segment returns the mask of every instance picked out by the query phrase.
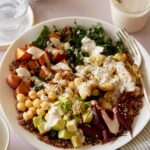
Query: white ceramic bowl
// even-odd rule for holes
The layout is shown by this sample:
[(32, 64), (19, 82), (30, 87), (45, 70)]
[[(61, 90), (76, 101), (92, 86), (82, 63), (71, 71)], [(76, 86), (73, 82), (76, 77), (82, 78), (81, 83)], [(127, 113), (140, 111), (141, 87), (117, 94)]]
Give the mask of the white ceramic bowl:
[(8, 150), (9, 148), (9, 130), (7, 125), (4, 119), (0, 116), (0, 150)]
[[(26, 130), (22, 127), (18, 125), (17, 119), (17, 113), (15, 108), (15, 104), (14, 91), (7, 85), (6, 81), (6, 77), (9, 73), (9, 65), (15, 58), (15, 51), (17, 47), (23, 47), (27, 44), (32, 42), (34, 40), (39, 36), (39, 34), (43, 28), (43, 25), (48, 25), (51, 29), (53, 25), (55, 25), (61, 28), (67, 25), (72, 26), (74, 25), (74, 21), (76, 20), (76, 22), (86, 28), (90, 27), (94, 24), (100, 23), (102, 26), (107, 32), (115, 41), (116, 37), (116, 29), (112, 25), (100, 20), (90, 18), (78, 17), (69, 17), (67, 18), (62, 18), (51, 20), (44, 22), (41, 23), (33, 27), (14, 41), (14, 42), (8, 49), (2, 61), (2, 63), (0, 67), (0, 98), (2, 107), (5, 114), (10, 124), (17, 133), (19, 134), (32, 145), (39, 149), (49, 150), (53, 150), (60, 149), (55, 147), (54, 147), (38, 140), (35, 135), (34, 135)], [(102, 145), (99, 144), (94, 146), (86, 146), (82, 147), (82, 150), (89, 150), (92, 148), (96, 150), (105, 150), (112, 149), (110, 150), (116, 149), (120, 147), (129, 142), (132, 138), (128, 132), (126, 136), (122, 136), (113, 142), (112, 142)], [(144, 115), (149, 113), (145, 102), (144, 101), (144, 105), (141, 110), (140, 114), (135, 120), (133, 126), (133, 137), (134, 137), (144, 128), (147, 123), (149, 119), (149, 115)], [(142, 55), (144, 59), (143, 69), (150, 64), (150, 59), (148, 54), (144, 48), (139, 44), (140, 47), (142, 52)], [(149, 84), (150, 82), (150, 76), (147, 75), (150, 74), (150, 70), (148, 67), (146, 70), (145, 68), (145, 73), (147, 82), (145, 83)]]

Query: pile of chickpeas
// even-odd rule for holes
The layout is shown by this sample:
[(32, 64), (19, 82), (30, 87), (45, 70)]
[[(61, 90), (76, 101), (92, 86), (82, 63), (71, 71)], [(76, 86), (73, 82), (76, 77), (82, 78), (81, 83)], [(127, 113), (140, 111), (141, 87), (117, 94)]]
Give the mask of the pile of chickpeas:
[(43, 117), (46, 113), (46, 111), (50, 109), (50, 103), (56, 100), (57, 96), (55, 92), (49, 92), (49, 93), (47, 96), (43, 89), (37, 92), (32, 90), (28, 93), (28, 96), (26, 96), (22, 94), (18, 94), (17, 97), (17, 109), (22, 112), (23, 112), (23, 119), (27, 121), (31, 119), (36, 115), (41, 116)]

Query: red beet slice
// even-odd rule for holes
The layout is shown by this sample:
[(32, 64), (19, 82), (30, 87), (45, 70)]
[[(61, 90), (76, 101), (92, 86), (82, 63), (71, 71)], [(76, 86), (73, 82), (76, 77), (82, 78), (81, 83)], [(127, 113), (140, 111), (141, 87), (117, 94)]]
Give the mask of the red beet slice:
[(112, 138), (114, 135), (110, 133), (108, 129), (106, 129), (102, 131), (103, 139), (104, 142), (109, 142)]
[(98, 111), (98, 107), (97, 109), (96, 105), (92, 105), (93, 117), (92, 122), (95, 126), (96, 127), (99, 129), (103, 130), (104, 128), (105, 130), (105, 125), (103, 120), (102, 119), (101, 113), (99, 109)]
[(83, 124), (81, 127), (82, 130), (85, 136), (94, 138), (98, 138), (102, 139), (102, 131), (91, 126), (92, 125), (87, 124)]
[(119, 122), (126, 130), (130, 131), (131, 135), (132, 133), (132, 119), (128, 116), (126, 115), (128, 114), (124, 114), (122, 110), (118, 104), (116, 108), (117, 112), (116, 114)]

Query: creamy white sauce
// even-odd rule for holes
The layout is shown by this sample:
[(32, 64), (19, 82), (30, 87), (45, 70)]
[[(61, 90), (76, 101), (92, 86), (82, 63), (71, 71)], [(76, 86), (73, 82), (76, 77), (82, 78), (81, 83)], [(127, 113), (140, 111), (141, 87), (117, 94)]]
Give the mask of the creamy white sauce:
[(113, 4), (119, 9), (125, 12), (129, 13), (133, 13), (140, 12), (146, 10), (149, 6), (150, 8), (150, 0), (119, 0), (122, 2), (118, 2), (118, 0), (112, 0)]
[(33, 46), (31, 47), (26, 51), (31, 54), (32, 54), (32, 58), (34, 59), (38, 59), (40, 57), (44, 54), (44, 51), (41, 49)]
[(132, 80), (132, 77), (125, 67), (125, 65), (121, 62), (116, 62), (116, 70), (121, 82), (120, 83), (120, 92), (122, 93), (124, 91), (134, 91), (135, 89), (135, 84)]
[(96, 46), (96, 44), (94, 40), (92, 40), (86, 36), (87, 37), (85, 37), (81, 40), (82, 46), (81, 48), (86, 51), (90, 53), (90, 55), (95, 48)]
[(44, 127), (46, 131), (52, 130), (51, 129), (55, 122), (57, 122), (60, 118), (61, 120), (61, 114), (59, 112), (58, 108), (56, 106), (52, 105), (52, 106), (48, 112), (48, 123), (47, 121)]
[(31, 76), (31, 75), (28, 69), (24, 68), (17, 68), (16, 71), (17, 75), (24, 79), (32, 77)]
[(79, 94), (80, 95), (82, 99), (84, 99), (91, 95), (91, 87), (89, 83), (88, 82), (84, 82), (80, 84), (77, 86), (77, 87)]
[(97, 56), (104, 51), (104, 47), (98, 46), (96, 46), (92, 52), (92, 55)]
[(51, 69), (54, 70), (71, 70), (71, 68), (67, 65), (69, 64), (62, 63), (60, 62), (55, 65), (51, 66)]
[[(120, 94), (121, 93), (124, 91), (134, 91), (135, 89), (135, 84), (132, 80), (132, 76), (131, 75), (125, 67), (124, 63), (122, 62), (116, 62), (113, 58), (112, 56), (108, 56), (104, 61), (103, 65), (102, 67), (97, 65), (97, 64), (88, 65), (84, 66), (77, 66), (76, 69), (77, 72), (76, 75), (84, 78), (88, 73), (90, 75), (87, 77), (91, 76), (91, 79), (96, 79), (99, 86), (110, 86), (115, 87), (116, 90), (115, 95), (119, 95), (117, 94), (117, 90)], [(116, 74), (114, 76), (113, 73), (115, 70)]]

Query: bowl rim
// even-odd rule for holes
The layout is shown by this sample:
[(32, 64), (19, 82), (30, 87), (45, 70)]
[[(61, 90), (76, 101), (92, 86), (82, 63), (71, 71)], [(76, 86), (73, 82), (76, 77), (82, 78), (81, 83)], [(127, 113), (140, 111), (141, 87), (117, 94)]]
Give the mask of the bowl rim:
[(9, 146), (10, 137), (10, 133), (8, 125), (5, 119), (3, 118), (5, 117), (0, 116), (0, 119), (4, 126), (6, 130), (5, 130), (7, 134), (7, 140), (4, 150), (7, 150)]

